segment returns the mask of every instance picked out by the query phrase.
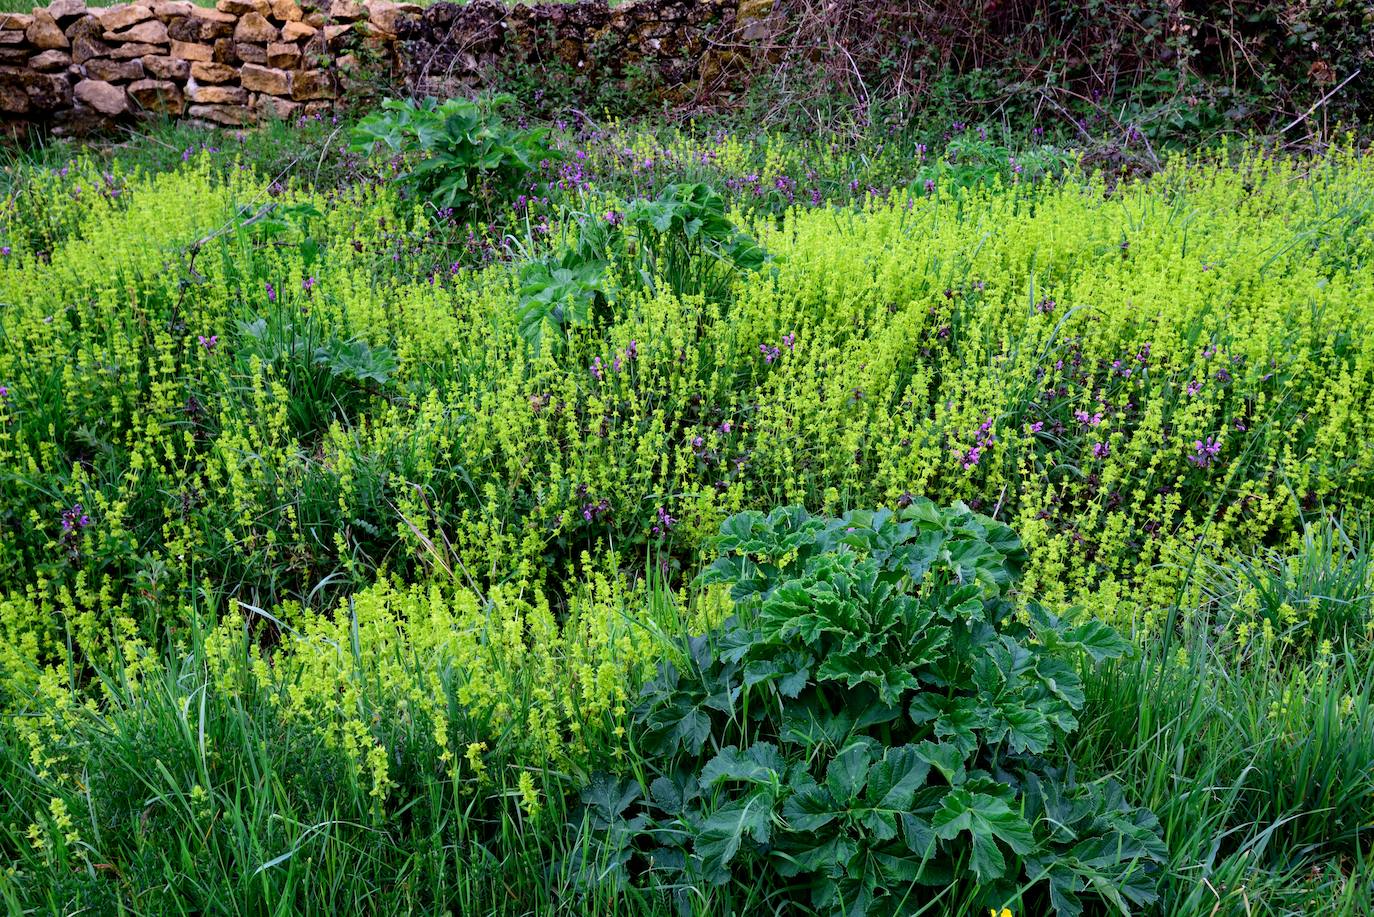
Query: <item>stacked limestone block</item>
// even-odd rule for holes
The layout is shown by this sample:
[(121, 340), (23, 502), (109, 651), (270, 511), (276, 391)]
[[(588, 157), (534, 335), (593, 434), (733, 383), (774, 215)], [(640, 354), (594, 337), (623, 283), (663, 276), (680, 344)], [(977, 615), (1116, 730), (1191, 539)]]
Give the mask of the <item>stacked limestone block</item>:
[(341, 73), (365, 60), (384, 68), (392, 64), (399, 21), (419, 8), (386, 0), (305, 0), (219, 0), (214, 9), (194, 5), (186, 0), (143, 0), (108, 8), (86, 8), (84, 0), (59, 0), (30, 14), (0, 14), (0, 112), (8, 119), (48, 120), (74, 131), (143, 113), (161, 113), (222, 126), (245, 126), (265, 116), (287, 118), (329, 110), (339, 93)]

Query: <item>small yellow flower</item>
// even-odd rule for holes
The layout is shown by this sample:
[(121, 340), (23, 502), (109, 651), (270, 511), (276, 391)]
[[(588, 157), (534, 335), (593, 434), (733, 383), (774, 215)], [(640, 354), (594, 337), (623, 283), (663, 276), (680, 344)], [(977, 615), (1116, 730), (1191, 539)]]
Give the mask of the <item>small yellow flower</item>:
[(989, 911), (990, 917), (1015, 917), (1010, 908), (1003, 907), (1000, 912), (994, 908), (990, 908)]

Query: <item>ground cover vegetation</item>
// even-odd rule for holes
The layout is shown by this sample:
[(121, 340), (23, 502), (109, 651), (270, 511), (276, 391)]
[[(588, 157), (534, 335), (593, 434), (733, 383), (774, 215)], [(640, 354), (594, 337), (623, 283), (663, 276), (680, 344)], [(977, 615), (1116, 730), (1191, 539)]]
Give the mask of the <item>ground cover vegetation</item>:
[(932, 131), (815, 136), (567, 119), (537, 126), (499, 99), (388, 103), (366, 117), (236, 138), (165, 129), (113, 155), (40, 149), (7, 169), (0, 266), (0, 896), (13, 913), (560, 913), (1077, 914), (1366, 913), (1374, 880), (1370, 514), (1374, 493), (1373, 164), (1354, 138), (1302, 157), (1246, 142), (1163, 158), (1152, 175), (1101, 169), (1037, 131), (949, 122)]

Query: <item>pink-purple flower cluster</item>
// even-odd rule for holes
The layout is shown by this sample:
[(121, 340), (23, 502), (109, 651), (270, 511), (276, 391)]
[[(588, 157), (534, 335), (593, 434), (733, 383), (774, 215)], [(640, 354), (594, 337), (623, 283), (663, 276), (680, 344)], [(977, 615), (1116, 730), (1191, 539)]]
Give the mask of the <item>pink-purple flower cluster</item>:
[[(771, 364), (779, 358), (782, 352), (781, 347), (767, 342), (760, 342), (758, 348), (766, 364)], [(789, 332), (782, 335), (781, 344), (790, 353), (794, 352), (796, 337), (795, 332)]]
[(68, 509), (63, 511), (61, 515), (61, 525), (64, 532), (71, 533), (88, 526), (91, 522), (90, 518), (85, 512), (81, 503), (75, 503)]
[(1205, 440), (1196, 440), (1193, 444), (1193, 453), (1187, 457), (1189, 462), (1200, 468), (1207, 468), (1215, 461), (1220, 452), (1222, 447), (1221, 443), (1212, 436), (1208, 436)]
[(993, 419), (988, 416), (975, 432), (975, 443), (960, 455), (960, 463), (962, 468), (967, 471), (978, 465), (985, 450), (995, 441), (996, 437), (992, 430)]
[(665, 507), (659, 506), (656, 511), (657, 518), (651, 529), (652, 535), (659, 536), (665, 534), (671, 530), (675, 525), (677, 520), (668, 513)]

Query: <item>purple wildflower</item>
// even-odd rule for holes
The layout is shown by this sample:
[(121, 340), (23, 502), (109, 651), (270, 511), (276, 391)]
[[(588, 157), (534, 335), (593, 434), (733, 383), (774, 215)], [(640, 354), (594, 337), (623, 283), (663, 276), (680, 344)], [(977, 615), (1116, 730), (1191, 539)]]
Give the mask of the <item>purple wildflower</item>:
[(63, 511), (61, 515), (61, 524), (64, 531), (70, 533), (89, 525), (91, 520), (84, 510), (82, 504), (76, 503), (69, 509)]
[(665, 534), (673, 528), (677, 521), (675, 518), (670, 515), (664, 507), (659, 506), (656, 511), (657, 519), (656, 523), (651, 527), (652, 534), (657, 535)]
[(600, 357), (595, 357), (590, 367), (591, 375), (598, 381), (604, 381), (604, 374), (603, 365)]
[(1194, 453), (1188, 456), (1188, 460), (1197, 467), (1202, 468), (1209, 467), (1220, 453), (1221, 449), (1221, 443), (1209, 435), (1205, 440), (1196, 440), (1193, 444)]
[(277, 296), (275, 288), (271, 281), (267, 281), (265, 285), (266, 295), (269, 302), (275, 302)]
[(212, 335), (208, 336), (198, 334), (197, 339), (200, 345), (208, 352), (213, 353), (218, 345), (218, 335)]
[(1202, 389), (1203, 385), (1199, 380), (1191, 380), (1186, 387), (1186, 391), (1189, 396), (1195, 396)]
[(302, 282), (302, 290), (309, 293), (317, 283), (317, 278), (311, 276), (306, 278)]
[(1093, 445), (1092, 450), (1094, 458), (1098, 459), (1102, 459), (1110, 455), (1110, 446), (1104, 442), (1098, 442)]
[(1079, 410), (1074, 413), (1075, 418), (1085, 425), (1091, 427), (1095, 427), (1101, 424), (1104, 418), (1100, 411), (1092, 415), (1083, 410)]
[(766, 343), (760, 343), (759, 348), (766, 364), (770, 364), (780, 356), (780, 349)]

